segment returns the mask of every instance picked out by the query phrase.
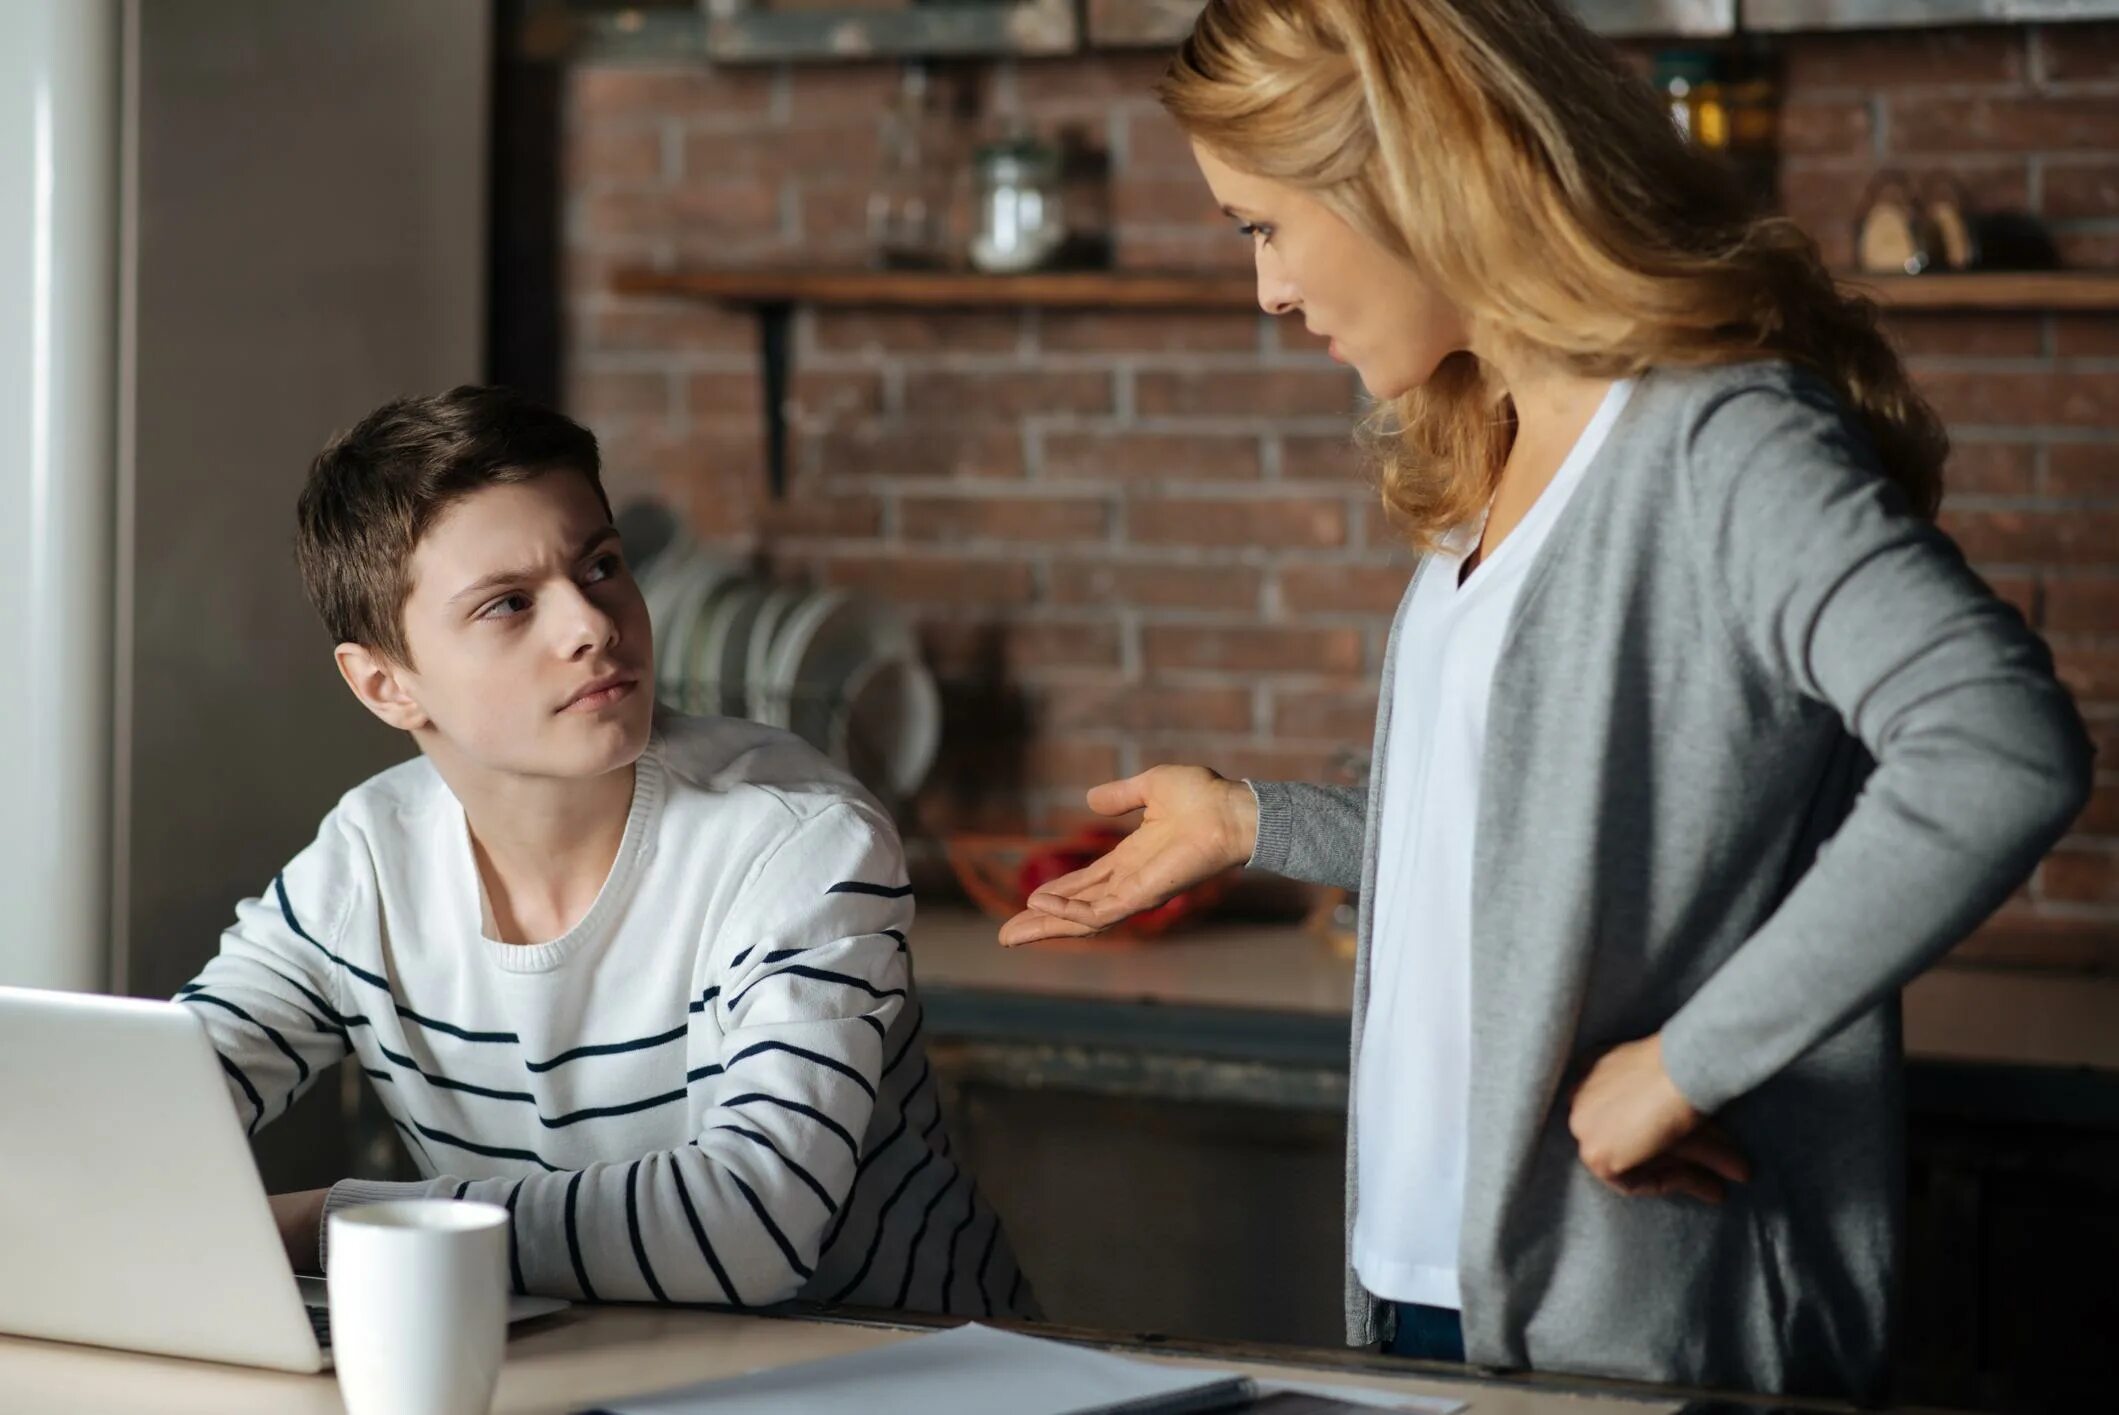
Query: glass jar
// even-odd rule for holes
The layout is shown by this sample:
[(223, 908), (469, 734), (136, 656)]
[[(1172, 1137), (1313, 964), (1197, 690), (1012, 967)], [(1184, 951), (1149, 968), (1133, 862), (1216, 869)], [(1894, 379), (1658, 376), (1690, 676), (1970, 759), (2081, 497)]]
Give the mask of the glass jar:
[(1057, 149), (1025, 133), (1018, 132), (979, 149), (974, 161), (976, 204), (968, 254), (973, 266), (988, 273), (1020, 273), (1044, 267), (1059, 251), (1067, 234), (1061, 189), (1061, 161)]

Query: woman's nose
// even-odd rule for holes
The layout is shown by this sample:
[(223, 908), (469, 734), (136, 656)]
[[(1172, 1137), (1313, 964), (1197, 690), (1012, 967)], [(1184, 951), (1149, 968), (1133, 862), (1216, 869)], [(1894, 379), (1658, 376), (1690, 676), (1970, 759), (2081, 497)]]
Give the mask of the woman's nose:
[(1275, 270), (1262, 257), (1256, 261), (1258, 303), (1267, 314), (1279, 316), (1290, 312), (1299, 306), (1299, 297), (1294, 284)]

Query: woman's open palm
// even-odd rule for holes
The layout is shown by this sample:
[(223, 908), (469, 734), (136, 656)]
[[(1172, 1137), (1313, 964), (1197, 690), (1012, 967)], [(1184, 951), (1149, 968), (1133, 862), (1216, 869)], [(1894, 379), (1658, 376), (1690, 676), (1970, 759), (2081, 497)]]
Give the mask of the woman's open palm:
[(1098, 814), (1115, 817), (1141, 811), (1140, 827), (1091, 865), (1046, 883), (1031, 896), (1026, 909), (1001, 927), (1000, 942), (1009, 948), (1053, 937), (1077, 937), (1097, 933), (1168, 900), (1179, 891), (1251, 858), (1256, 836), (1256, 800), (1247, 784), (1228, 781), (1205, 767), (1162, 765), (1125, 780), (1100, 785), (1088, 792), (1087, 803)]

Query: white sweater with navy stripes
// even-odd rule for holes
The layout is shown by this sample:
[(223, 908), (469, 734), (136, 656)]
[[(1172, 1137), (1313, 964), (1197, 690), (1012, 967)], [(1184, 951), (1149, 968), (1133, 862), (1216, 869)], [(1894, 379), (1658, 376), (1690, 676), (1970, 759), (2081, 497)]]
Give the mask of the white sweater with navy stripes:
[(574, 930), (543, 945), (507, 945), (484, 936), (480, 888), (462, 807), (424, 758), (386, 771), (348, 794), (260, 898), (243, 902), (218, 954), (180, 995), (206, 1022), (244, 1121), (254, 1132), (348, 1053), (357, 1058), (426, 1178), (409, 1184), (346, 1180), (332, 1189), (326, 1212), (371, 1199), (440, 1195), (495, 1201), (511, 1212), (516, 1289), (582, 1299), (761, 1305), (793, 1299), (981, 1315), (1027, 1315), (1032, 1301), (995, 1215), (955, 1160), (924, 1050), (907, 940), (914, 908), (894, 827), (860, 788), (794, 737), (744, 721), (662, 717), (639, 765), (622, 845), (602, 892)]

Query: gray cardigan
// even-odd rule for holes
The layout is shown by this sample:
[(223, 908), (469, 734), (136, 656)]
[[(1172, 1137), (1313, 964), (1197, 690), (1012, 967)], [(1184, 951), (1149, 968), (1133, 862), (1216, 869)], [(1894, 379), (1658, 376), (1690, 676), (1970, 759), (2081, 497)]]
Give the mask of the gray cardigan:
[[(2090, 746), (2042, 643), (1880, 475), (1865, 438), (1820, 380), (1777, 362), (1646, 375), (1532, 567), (1496, 669), (1476, 826), (1470, 1132), (1459, 1266), (1470, 1361), (1792, 1393), (1881, 1394), (1887, 1382), (1903, 1186), (1899, 989), (2003, 903), (2079, 811), (2090, 787)], [(1698, 1110), (1719, 1115), (1755, 1169), (1718, 1209), (1684, 1198), (1622, 1198), (1582, 1167), (1566, 1121), (1568, 1087), (1601, 1050), (1660, 1031), (1671, 1079)], [(1368, 792), (1262, 781), (1255, 867), (1373, 894), (1397, 636), (1385, 663)], [(1383, 1314), (1348, 1270), (1349, 1341), (1379, 1340)], [(1358, 1070), (1373, 921), (1362, 911), (1352, 1063)], [(1420, 1202), (1419, 1196), (1356, 1194), (1350, 1125), (1347, 1234), (1358, 1203)]]

